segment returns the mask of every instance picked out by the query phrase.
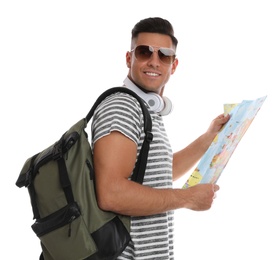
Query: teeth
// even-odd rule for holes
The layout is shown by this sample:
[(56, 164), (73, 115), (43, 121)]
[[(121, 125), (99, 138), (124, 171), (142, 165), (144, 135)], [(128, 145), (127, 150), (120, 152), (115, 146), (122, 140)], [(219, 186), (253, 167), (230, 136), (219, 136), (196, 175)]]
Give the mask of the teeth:
[(160, 75), (156, 73), (146, 72), (147, 75), (152, 76), (157, 76)]

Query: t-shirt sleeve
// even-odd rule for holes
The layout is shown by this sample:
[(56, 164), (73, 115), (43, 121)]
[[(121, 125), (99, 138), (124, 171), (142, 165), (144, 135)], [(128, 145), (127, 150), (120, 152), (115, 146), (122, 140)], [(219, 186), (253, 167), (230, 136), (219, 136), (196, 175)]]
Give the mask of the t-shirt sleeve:
[(133, 141), (138, 145), (140, 140), (141, 133), (143, 126), (143, 116), (139, 102), (132, 96), (128, 94), (124, 93), (115, 93), (106, 98), (97, 108), (93, 116), (92, 127), (92, 146), (94, 146), (94, 143), (101, 138), (109, 134), (113, 131), (117, 131), (121, 133)]

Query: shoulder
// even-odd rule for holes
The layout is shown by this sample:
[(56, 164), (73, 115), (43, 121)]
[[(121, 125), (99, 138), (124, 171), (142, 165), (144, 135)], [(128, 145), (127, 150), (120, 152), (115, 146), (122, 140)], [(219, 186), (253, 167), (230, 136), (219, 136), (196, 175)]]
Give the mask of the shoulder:
[(97, 108), (95, 112), (95, 116), (102, 114), (102, 116), (106, 115), (107, 113), (125, 116), (132, 117), (135, 119), (140, 119), (142, 114), (142, 110), (139, 101), (133, 96), (127, 93), (120, 92), (116, 92), (116, 93), (110, 95), (103, 100)]
[(130, 107), (135, 109), (139, 108), (140, 110), (140, 104), (138, 100), (133, 96), (127, 93), (121, 92), (116, 92), (116, 93), (109, 95), (101, 104), (105, 105), (110, 104), (117, 104), (123, 106)]
[(96, 109), (93, 116), (92, 127), (92, 131), (95, 141), (104, 136), (114, 131), (118, 131), (122, 133), (137, 143), (138, 143), (142, 132), (144, 123), (143, 115), (140, 104), (136, 98), (129, 94), (121, 92), (117, 92), (110, 95), (103, 100)]

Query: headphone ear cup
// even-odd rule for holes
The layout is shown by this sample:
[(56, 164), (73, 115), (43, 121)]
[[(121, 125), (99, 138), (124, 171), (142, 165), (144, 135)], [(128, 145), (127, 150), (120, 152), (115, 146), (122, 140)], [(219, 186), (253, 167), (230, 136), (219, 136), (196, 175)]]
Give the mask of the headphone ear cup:
[(166, 97), (162, 97), (158, 94), (151, 92), (146, 93), (144, 92), (138, 87), (127, 77), (124, 81), (124, 85), (129, 89), (133, 91), (141, 97), (149, 106), (151, 110), (160, 115), (163, 116), (170, 114), (172, 110), (172, 102)]
[(171, 113), (173, 109), (173, 107), (172, 103), (170, 99), (164, 96), (163, 98), (164, 102), (164, 106), (163, 110), (159, 113), (161, 116), (165, 116)]
[(164, 101), (162, 97), (155, 93), (149, 92), (144, 95), (146, 101), (150, 107), (154, 112), (158, 113), (164, 109)]

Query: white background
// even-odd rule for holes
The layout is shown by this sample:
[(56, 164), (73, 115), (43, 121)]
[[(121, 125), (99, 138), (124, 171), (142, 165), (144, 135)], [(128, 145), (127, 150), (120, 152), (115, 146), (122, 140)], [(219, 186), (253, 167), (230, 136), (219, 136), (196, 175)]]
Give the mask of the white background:
[[(141, 19), (153, 16), (160, 16), (171, 21), (179, 42), (177, 50), (179, 65), (166, 88), (165, 94), (172, 99), (175, 107), (173, 113), (164, 119), (174, 151), (184, 147), (205, 131), (213, 118), (223, 112), (223, 103), (234, 103), (267, 95), (266, 101), (232, 156), (218, 183), (221, 188), (211, 210), (203, 212), (198, 212), (182, 209), (176, 211), (175, 251), (177, 260), (189, 259), (193, 260), (210, 259), (218, 260), (279, 259), (278, 244), (279, 225), (278, 200), (279, 196), (278, 181), (278, 117), (279, 55), (279, 8), (276, 0), (210, 0), (182, 1), (178, 0), (104, 1), (35, 1), (3, 0), (0, 4), (0, 79), (1, 93), (0, 97), (1, 129), (1, 218), (1, 241), (0, 259), (38, 259), (40, 251), (39, 241), (29, 226), (33, 223), (28, 191), (24, 188), (20, 189), (14, 185), (25, 159), (45, 148), (58, 139), (63, 132), (86, 114), (98, 95), (107, 88), (121, 85), (127, 74), (125, 55), (130, 46), (131, 28)], [(180, 181), (174, 184), (180, 188), (191, 172)]]

